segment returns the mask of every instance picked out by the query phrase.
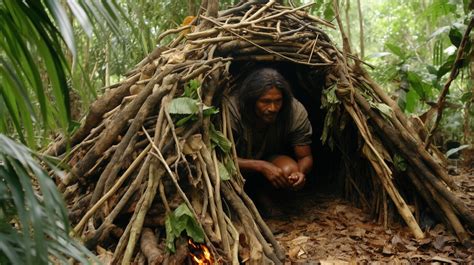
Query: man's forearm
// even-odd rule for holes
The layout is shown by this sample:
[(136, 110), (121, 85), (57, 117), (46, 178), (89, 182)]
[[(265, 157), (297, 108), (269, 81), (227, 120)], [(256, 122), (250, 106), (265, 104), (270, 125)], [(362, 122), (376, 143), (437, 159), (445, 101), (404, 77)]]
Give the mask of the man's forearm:
[(242, 158), (238, 158), (238, 164), (241, 171), (248, 172), (260, 172), (261, 170), (261, 165), (263, 161), (261, 160), (246, 159)]
[(307, 174), (311, 171), (313, 164), (313, 157), (311, 156), (306, 156), (298, 160), (298, 165), (300, 172), (305, 173), (303, 174)]

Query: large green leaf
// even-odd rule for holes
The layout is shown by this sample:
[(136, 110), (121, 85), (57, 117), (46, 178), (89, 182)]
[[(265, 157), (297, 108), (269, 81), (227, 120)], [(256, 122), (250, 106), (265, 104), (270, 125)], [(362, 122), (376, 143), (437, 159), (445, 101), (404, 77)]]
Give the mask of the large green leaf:
[(406, 58), (406, 54), (405, 53), (402, 49), (402, 48), (394, 44), (390, 43), (386, 43), (385, 45), (387, 49), (389, 49), (394, 55), (398, 56), (402, 60)]
[(459, 47), (460, 44), (462, 40), (463, 35), (461, 31), (461, 28), (462, 26), (458, 24), (454, 24), (450, 29), (449, 33), (449, 37), (451, 42), (454, 46)]
[[(48, 264), (55, 260), (61, 260), (66, 262), (70, 257), (82, 264), (89, 264), (96, 261), (89, 251), (69, 236), (69, 227), (66, 210), (61, 196), (54, 183), (36, 160), (37, 156), (25, 147), (0, 134), (0, 248), (0, 261), (4, 264)], [(57, 171), (53, 168), (53, 173)]]
[(211, 140), (211, 141), (214, 145), (219, 147), (224, 153), (229, 153), (231, 149), (232, 145), (230, 141), (225, 137), (223, 133), (215, 129), (214, 125), (212, 124), (211, 124), (209, 132)]
[(418, 106), (420, 98), (418, 94), (414, 89), (410, 89), (406, 95), (405, 102), (405, 111), (412, 113), (415, 111), (416, 106)]
[(194, 218), (194, 216), (186, 205), (184, 203), (177, 207), (174, 211), (168, 215), (165, 221), (166, 237), (166, 246), (169, 251), (173, 253), (176, 251), (174, 241), (181, 236), (182, 233), (184, 232), (196, 242), (204, 242), (204, 233), (202, 229), (199, 225)]

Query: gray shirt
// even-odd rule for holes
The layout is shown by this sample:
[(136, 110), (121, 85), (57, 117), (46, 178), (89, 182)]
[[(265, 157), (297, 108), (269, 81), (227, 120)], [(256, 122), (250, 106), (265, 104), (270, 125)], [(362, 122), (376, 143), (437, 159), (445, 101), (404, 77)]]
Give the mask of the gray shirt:
[(253, 159), (264, 159), (274, 155), (287, 154), (292, 151), (291, 147), (311, 144), (312, 127), (306, 110), (302, 104), (297, 100), (293, 98), (291, 104), (291, 112), (288, 129), (285, 133), (281, 128), (278, 128), (277, 123), (272, 124), (263, 129), (251, 128), (247, 128), (243, 123), (239, 108), (238, 100), (234, 95), (227, 100), (229, 108), (230, 118), (232, 127), (238, 156), (242, 158)]

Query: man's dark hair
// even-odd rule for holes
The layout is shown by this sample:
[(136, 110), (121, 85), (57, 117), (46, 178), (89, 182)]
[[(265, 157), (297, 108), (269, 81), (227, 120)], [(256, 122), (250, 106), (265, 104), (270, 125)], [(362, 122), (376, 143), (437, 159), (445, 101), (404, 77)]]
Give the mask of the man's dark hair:
[(293, 97), (289, 83), (285, 79), (278, 71), (272, 68), (259, 68), (247, 76), (242, 83), (239, 93), (240, 111), (243, 122), (247, 125), (253, 127), (257, 124), (255, 109), (256, 103), (259, 97), (269, 90), (274, 87), (279, 90), (282, 94), (283, 99), (282, 106), (278, 114), (277, 121), (277, 127), (283, 129), (282, 133), (286, 131), (291, 113), (291, 106)]

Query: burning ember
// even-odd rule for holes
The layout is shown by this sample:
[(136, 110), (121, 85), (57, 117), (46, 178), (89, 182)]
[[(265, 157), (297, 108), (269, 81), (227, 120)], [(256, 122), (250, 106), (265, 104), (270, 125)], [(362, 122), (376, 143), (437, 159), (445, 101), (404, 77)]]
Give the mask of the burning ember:
[(190, 238), (188, 241), (189, 251), (190, 249), (189, 253), (191, 260), (192, 264), (201, 265), (210, 265), (214, 264), (214, 261), (209, 250), (205, 244), (197, 243), (193, 242)]

